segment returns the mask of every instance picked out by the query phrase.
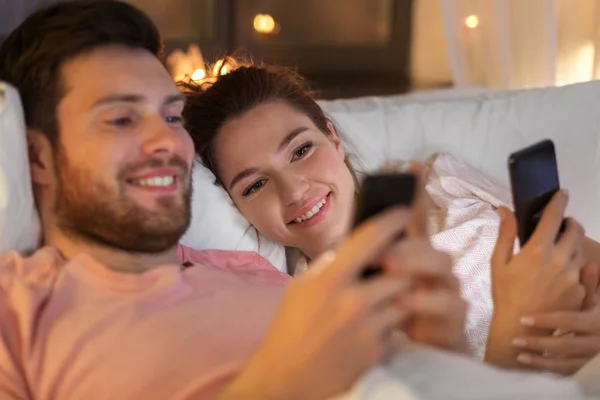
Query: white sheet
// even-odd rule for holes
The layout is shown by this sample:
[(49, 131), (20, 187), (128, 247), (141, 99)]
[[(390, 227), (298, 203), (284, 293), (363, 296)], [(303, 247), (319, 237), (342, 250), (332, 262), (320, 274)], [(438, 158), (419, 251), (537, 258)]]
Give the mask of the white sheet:
[(572, 379), (556, 377), (537, 373), (504, 370), (490, 366), (466, 357), (426, 347), (411, 344), (384, 364), (371, 370), (345, 395), (336, 397), (335, 400), (509, 400), (560, 400), (569, 400), (600, 399), (600, 391), (596, 382), (600, 376), (600, 357), (588, 364), (589, 370), (586, 375), (576, 376)]

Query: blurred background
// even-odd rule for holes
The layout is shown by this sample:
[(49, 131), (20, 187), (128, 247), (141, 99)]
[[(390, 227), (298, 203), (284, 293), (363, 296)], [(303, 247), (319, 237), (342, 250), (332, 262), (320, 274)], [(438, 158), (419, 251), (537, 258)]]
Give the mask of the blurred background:
[[(227, 55), (243, 54), (256, 60), (298, 67), (324, 98), (389, 95), (439, 88), (472, 86), (511, 89), (561, 85), (600, 78), (600, 0), (125, 0), (144, 10), (158, 25), (166, 42), (167, 64), (174, 78), (207, 79), (235, 67), (222, 59)], [(33, 10), (61, 0), (0, 0), (0, 41)]]

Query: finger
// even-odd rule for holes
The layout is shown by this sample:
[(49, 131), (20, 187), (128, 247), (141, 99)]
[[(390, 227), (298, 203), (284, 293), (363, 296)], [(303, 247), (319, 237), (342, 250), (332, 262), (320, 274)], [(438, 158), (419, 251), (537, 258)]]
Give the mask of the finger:
[(579, 357), (590, 357), (594, 356), (600, 352), (600, 337), (594, 336), (576, 336), (568, 335), (566, 336), (534, 337), (515, 338), (512, 343), (514, 347), (522, 349), (526, 351), (533, 352), (542, 353), (546, 352), (554, 356), (574, 358)]
[(517, 360), (520, 364), (528, 366), (532, 368), (567, 376), (571, 375), (575, 373), (588, 362), (590, 358), (562, 358), (546, 357), (528, 353), (522, 353), (518, 355)]
[(455, 289), (459, 288), (460, 283), (452, 271), (452, 259), (447, 253), (434, 250), (428, 242), (421, 240), (413, 240), (407, 239), (394, 245), (392, 249), (386, 253), (380, 262), (386, 271), (394, 275), (404, 276), (412, 280), (421, 278), (428, 279), (434, 279), (439, 283), (451, 288)]
[(355, 280), (368, 261), (373, 259), (386, 247), (405, 229), (410, 217), (410, 211), (397, 208), (390, 208), (367, 220), (353, 231), (349, 237), (335, 252), (335, 257), (331, 258), (330, 253), (325, 253), (324, 257), (317, 259), (314, 263), (318, 269), (321, 263), (326, 265), (322, 272), (326, 279), (331, 279), (337, 282)]
[(393, 306), (389, 306), (380, 310), (376, 313), (370, 316), (364, 323), (366, 328), (370, 330), (375, 337), (375, 339), (380, 338), (384, 357), (396, 348), (398, 343), (399, 337), (397, 334), (398, 327), (402, 325), (406, 320), (410, 318), (409, 314), (405, 311)]
[(427, 211), (427, 196), (421, 167), (419, 163), (411, 163), (410, 170), (416, 177), (416, 182), (415, 195), (412, 206), (411, 222), (406, 232), (412, 237), (421, 237), (429, 241)]
[(545, 209), (539, 223), (534, 232), (530, 240), (542, 245), (554, 245), (554, 243), (563, 220), (568, 200), (568, 193), (564, 190), (559, 190), (552, 198)]
[(521, 322), (524, 326), (528, 326), (545, 329), (559, 330), (581, 334), (593, 334), (600, 331), (600, 324), (599, 317), (594, 313), (583, 311), (576, 312), (570, 311), (565, 311), (561, 312), (554, 312), (522, 317)]
[(365, 323), (370, 324), (372, 328), (380, 332), (390, 332), (394, 330), (404, 321), (409, 317), (409, 313), (407, 311), (391, 305), (383, 308), (369, 317)]
[(565, 265), (575, 258), (577, 252), (581, 247), (581, 243), (584, 236), (584, 232), (582, 227), (578, 222), (571, 218), (566, 219), (566, 229), (564, 233), (560, 238), (556, 246), (556, 253)]
[(499, 231), (494, 250), (491, 259), (492, 275), (496, 269), (497, 270), (504, 267), (509, 262), (513, 255), (515, 241), (517, 234), (517, 224), (514, 214), (507, 207), (498, 207), (498, 212), (500, 219)]
[(599, 275), (597, 266), (593, 263), (588, 263), (581, 271), (581, 282), (585, 289), (585, 297), (583, 303), (583, 309), (590, 309), (596, 306), (600, 303), (600, 299), (597, 292), (598, 283)]
[(587, 263), (588, 262), (586, 258), (582, 248), (578, 247), (575, 251), (573, 257), (570, 261), (568, 267), (577, 271), (581, 271), (581, 270)]
[(367, 311), (381, 306), (382, 304), (395, 302), (398, 296), (407, 290), (410, 286), (410, 281), (406, 279), (396, 277), (392, 277), (386, 274), (380, 274), (366, 281), (362, 281), (360, 285), (356, 285), (350, 292), (351, 302), (351, 307), (355, 307)]
[(466, 303), (457, 293), (448, 291), (440, 290), (433, 291), (429, 290), (420, 290), (415, 292), (402, 295), (399, 300), (400, 306), (415, 315), (422, 317), (446, 318), (455, 315), (464, 315), (464, 311), (466, 307)]

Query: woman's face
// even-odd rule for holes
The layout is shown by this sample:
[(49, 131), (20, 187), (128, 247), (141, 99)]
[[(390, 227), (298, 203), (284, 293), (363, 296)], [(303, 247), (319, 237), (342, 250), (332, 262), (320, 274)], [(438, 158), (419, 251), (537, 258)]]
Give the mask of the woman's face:
[(282, 102), (268, 102), (255, 107), (240, 117), (228, 121), (219, 132), (214, 142), (213, 153), (219, 178), (243, 215), (266, 237), (287, 246), (298, 248), (311, 258), (334, 246), (349, 230), (354, 199), (354, 180), (344, 161), (344, 149), (333, 127), (329, 124), (330, 135), (319, 130), (308, 116)]

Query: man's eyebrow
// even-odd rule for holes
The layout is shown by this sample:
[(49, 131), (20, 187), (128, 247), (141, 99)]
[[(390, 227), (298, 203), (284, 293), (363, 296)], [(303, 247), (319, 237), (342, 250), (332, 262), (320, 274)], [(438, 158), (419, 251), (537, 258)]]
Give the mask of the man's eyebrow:
[(167, 105), (178, 102), (182, 102), (185, 103), (186, 101), (186, 96), (181, 93), (176, 93), (178, 94), (168, 95), (164, 102), (164, 105)]
[[(137, 94), (114, 94), (102, 98), (98, 100), (93, 104), (92, 108), (107, 104), (116, 103), (139, 103), (145, 100), (146, 98), (145, 96)], [(185, 102), (186, 98), (182, 93), (178, 93), (167, 96), (163, 102), (163, 105), (169, 105), (173, 103), (180, 102)]]
[(233, 190), (231, 189), (240, 181), (250, 176), (258, 171), (258, 169), (256, 168), (249, 168), (245, 170), (236, 175), (231, 182), (229, 186), (229, 190)]

